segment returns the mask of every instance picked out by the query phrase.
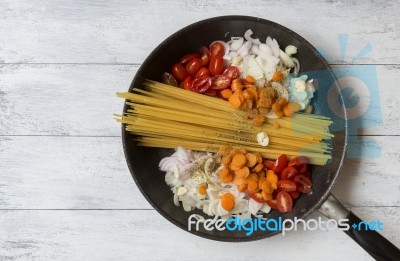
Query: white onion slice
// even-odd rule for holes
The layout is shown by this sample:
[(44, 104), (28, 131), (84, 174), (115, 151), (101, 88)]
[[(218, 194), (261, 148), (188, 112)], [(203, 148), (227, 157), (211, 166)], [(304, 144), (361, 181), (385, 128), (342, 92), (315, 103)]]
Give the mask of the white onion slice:
[(244, 38), (248, 41), (250, 41), (255, 44), (261, 44), (260, 40), (257, 38), (255, 39), (250, 36), (253, 34), (253, 33), (251, 29), (250, 29), (246, 31), (244, 35)]
[(291, 68), (295, 66), (295, 65), (291, 57), (289, 57), (286, 53), (281, 50), (280, 49), (279, 57), (280, 57), (283, 64), (287, 67)]
[(236, 51), (240, 49), (243, 44), (244, 40), (241, 36), (240, 38), (236, 40), (232, 40), (234, 41), (230, 44), (230, 47), (231, 49)]
[(259, 45), (252, 45), (251, 50), (252, 54), (259, 55), (260, 54), (260, 50), (258, 46)]
[(272, 42), (272, 50), (274, 54), (275, 57), (279, 57), (281, 49), (280, 51), (279, 46), (279, 45), (276, 40), (277, 39), (273, 39)]
[(296, 76), (297, 76), (300, 70), (300, 64), (298, 59), (293, 57), (291, 58), (294, 64), (294, 70), (293, 75)]
[(270, 56), (272, 56), (273, 53), (271, 48), (266, 44), (260, 44), (259, 47), (260, 53)]

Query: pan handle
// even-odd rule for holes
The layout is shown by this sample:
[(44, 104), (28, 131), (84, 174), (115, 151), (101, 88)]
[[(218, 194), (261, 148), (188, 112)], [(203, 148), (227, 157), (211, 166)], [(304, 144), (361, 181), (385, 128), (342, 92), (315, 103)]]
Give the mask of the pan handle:
[(366, 223), (362, 223), (357, 227), (352, 227), (353, 224), (359, 224), (363, 221), (359, 218), (353, 213), (342, 205), (331, 193), (323, 204), (322, 204), (318, 210), (323, 214), (329, 218), (338, 221), (341, 219), (347, 219), (348, 229), (343, 231), (348, 235), (362, 247), (374, 258), (377, 260), (400, 260), (400, 250), (394, 245), (375, 230), (368, 229)]

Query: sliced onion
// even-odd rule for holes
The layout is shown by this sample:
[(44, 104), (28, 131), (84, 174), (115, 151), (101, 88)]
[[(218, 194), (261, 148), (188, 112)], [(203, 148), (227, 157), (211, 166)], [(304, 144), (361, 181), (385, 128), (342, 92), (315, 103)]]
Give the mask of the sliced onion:
[(248, 208), (251, 214), (255, 216), (257, 216), (257, 213), (263, 205), (263, 203), (260, 203), (251, 198), (250, 197)]
[(260, 53), (269, 55), (270, 57), (273, 54), (272, 49), (266, 44), (260, 44), (259, 47)]
[(229, 44), (227, 43), (225, 43), (224, 48), (225, 46), (225, 51), (224, 55), (228, 55), (230, 51), (230, 49), (231, 49)]
[(292, 56), (292, 55), (297, 53), (297, 47), (296, 47), (292, 45), (288, 45), (287, 47), (286, 45), (285, 52), (288, 56)]
[(257, 37), (256, 39), (252, 38), (251, 37), (251, 36), (253, 33), (251, 29), (250, 29), (246, 31), (244, 35), (244, 38), (248, 41), (250, 41), (255, 44), (261, 44), (260, 40)]
[(266, 44), (271, 48), (272, 51), (273, 46), (273, 42), (271, 37), (269, 35), (266, 40)]
[(279, 56), (281, 59), (283, 64), (287, 67), (291, 68), (295, 66), (295, 65), (291, 57), (289, 57), (286, 53), (281, 50), (280, 51)]
[(251, 41), (247, 41), (243, 44), (246, 46), (247, 50), (250, 50), (252, 46), (253, 43)]
[(272, 50), (274, 54), (275, 57), (279, 57), (281, 49), (280, 51), (279, 46), (279, 45), (276, 40), (277, 39), (273, 39), (272, 42)]
[(293, 75), (296, 76), (297, 76), (300, 70), (300, 64), (298, 59), (293, 57), (291, 58), (294, 64), (294, 68)]
[(241, 36), (240, 38), (236, 40), (232, 40), (234, 41), (230, 44), (230, 47), (231, 49), (236, 51), (240, 49), (243, 44), (244, 40)]
[(259, 45), (252, 45), (251, 50), (252, 54), (259, 55), (260, 54), (260, 50), (258, 46)]

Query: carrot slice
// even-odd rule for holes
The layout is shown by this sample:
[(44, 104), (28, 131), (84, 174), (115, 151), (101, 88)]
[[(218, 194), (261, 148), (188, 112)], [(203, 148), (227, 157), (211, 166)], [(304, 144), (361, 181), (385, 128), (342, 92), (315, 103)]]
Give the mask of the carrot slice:
[(229, 102), (232, 107), (235, 108), (239, 108), (241, 106), (241, 102), (238, 94), (237, 93), (233, 93), (229, 98)]
[(246, 178), (250, 175), (250, 171), (248, 167), (244, 167), (240, 169), (235, 171), (235, 175), (237, 175), (239, 177)]
[(264, 200), (267, 201), (273, 199), (273, 197), (271, 193), (269, 193), (262, 191), (261, 193)]
[(246, 156), (240, 153), (235, 155), (234, 155), (232, 159), (232, 165), (233, 165), (237, 166), (241, 168), (242, 167), (246, 164), (246, 160), (247, 162)]
[(279, 81), (283, 80), (284, 76), (283, 75), (280, 71), (276, 71), (273, 75), (273, 80), (275, 81)]
[(231, 182), (233, 180), (233, 176), (232, 173), (228, 173), (228, 175), (222, 176), (220, 175), (219, 177), (222, 182), (227, 183)]
[(266, 180), (270, 182), (271, 183), (277, 183), (278, 179), (278, 177), (272, 170), (268, 170), (266, 174)]
[(226, 99), (227, 99), (232, 95), (232, 91), (229, 89), (225, 89), (221, 91), (221, 96)]
[(240, 184), (242, 185), (237, 185), (237, 188), (239, 192), (243, 192), (246, 191), (247, 187), (247, 184)]
[(258, 183), (256, 181), (252, 180), (250, 181), (249, 182), (247, 188), (250, 192), (256, 192), (258, 189)]
[(257, 173), (263, 169), (264, 165), (261, 163), (257, 164), (253, 169), (253, 172)]
[(222, 208), (226, 210), (226, 211), (230, 211), (234, 209), (235, 205), (235, 200), (231, 198), (227, 197), (223, 197), (221, 200), (221, 204)]
[(247, 153), (246, 156), (247, 162), (246, 166), (249, 167), (254, 167), (257, 162), (257, 156), (255, 154), (251, 153)]
[(207, 191), (206, 192), (207, 188), (207, 185), (206, 184), (202, 184), (200, 185), (199, 185), (198, 189), (198, 193), (201, 195), (206, 195)]

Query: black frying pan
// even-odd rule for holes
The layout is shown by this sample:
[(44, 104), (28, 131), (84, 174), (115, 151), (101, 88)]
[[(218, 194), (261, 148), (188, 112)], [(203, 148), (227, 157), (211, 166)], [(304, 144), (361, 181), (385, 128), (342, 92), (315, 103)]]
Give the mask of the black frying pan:
[[(188, 26), (180, 30), (165, 40), (147, 57), (134, 78), (130, 88), (141, 86), (145, 79), (161, 81), (161, 75), (170, 68), (172, 64), (185, 54), (198, 50), (200, 46), (207, 45), (216, 40), (229, 40), (231, 36), (243, 36), (246, 29), (252, 29), (255, 34), (251, 37), (264, 39), (268, 36), (275, 37), (281, 46), (294, 45), (299, 48), (296, 56), (301, 64), (301, 71), (309, 73), (320, 82), (333, 82), (333, 88), (338, 88), (335, 82), (335, 77), (326, 61), (311, 44), (294, 32), (278, 24), (258, 18), (242, 16), (224, 16), (204, 20)], [(188, 218), (191, 214), (196, 213), (206, 216), (200, 210), (189, 213), (185, 212), (181, 207), (176, 207), (173, 203), (172, 193), (164, 180), (164, 173), (158, 169), (158, 163), (163, 157), (171, 155), (173, 150), (141, 147), (137, 146), (130, 133), (126, 132), (123, 125), (122, 136), (126, 159), (133, 178), (142, 193), (152, 206), (167, 219), (177, 226), (188, 231)], [(292, 212), (283, 214), (272, 210), (267, 216), (277, 219), (280, 215), (283, 219), (306, 218), (312, 211), (319, 210), (331, 219), (349, 218), (350, 224), (361, 220), (348, 210), (343, 207), (330, 193), (343, 165), (347, 142), (347, 118), (333, 117), (334, 122), (331, 128), (336, 136), (332, 139), (332, 156), (333, 160), (324, 166), (317, 166), (312, 169), (313, 177), (313, 194), (303, 195), (295, 202)], [(345, 232), (350, 236), (375, 258), (383, 260), (391, 260), (400, 259), (400, 251), (392, 244), (375, 231), (359, 231), (352, 229)], [(235, 242), (256, 240), (272, 236), (280, 232), (264, 231), (258, 230), (248, 237), (244, 231), (220, 231), (216, 230), (208, 231), (203, 229), (198, 231), (193, 230), (189, 231), (196, 235), (214, 240)], [(328, 107), (326, 93), (321, 88), (313, 100), (313, 106), (317, 114), (333, 116)], [(338, 98), (343, 104), (343, 98), (339, 91)], [(125, 105), (124, 112), (128, 109)]]

